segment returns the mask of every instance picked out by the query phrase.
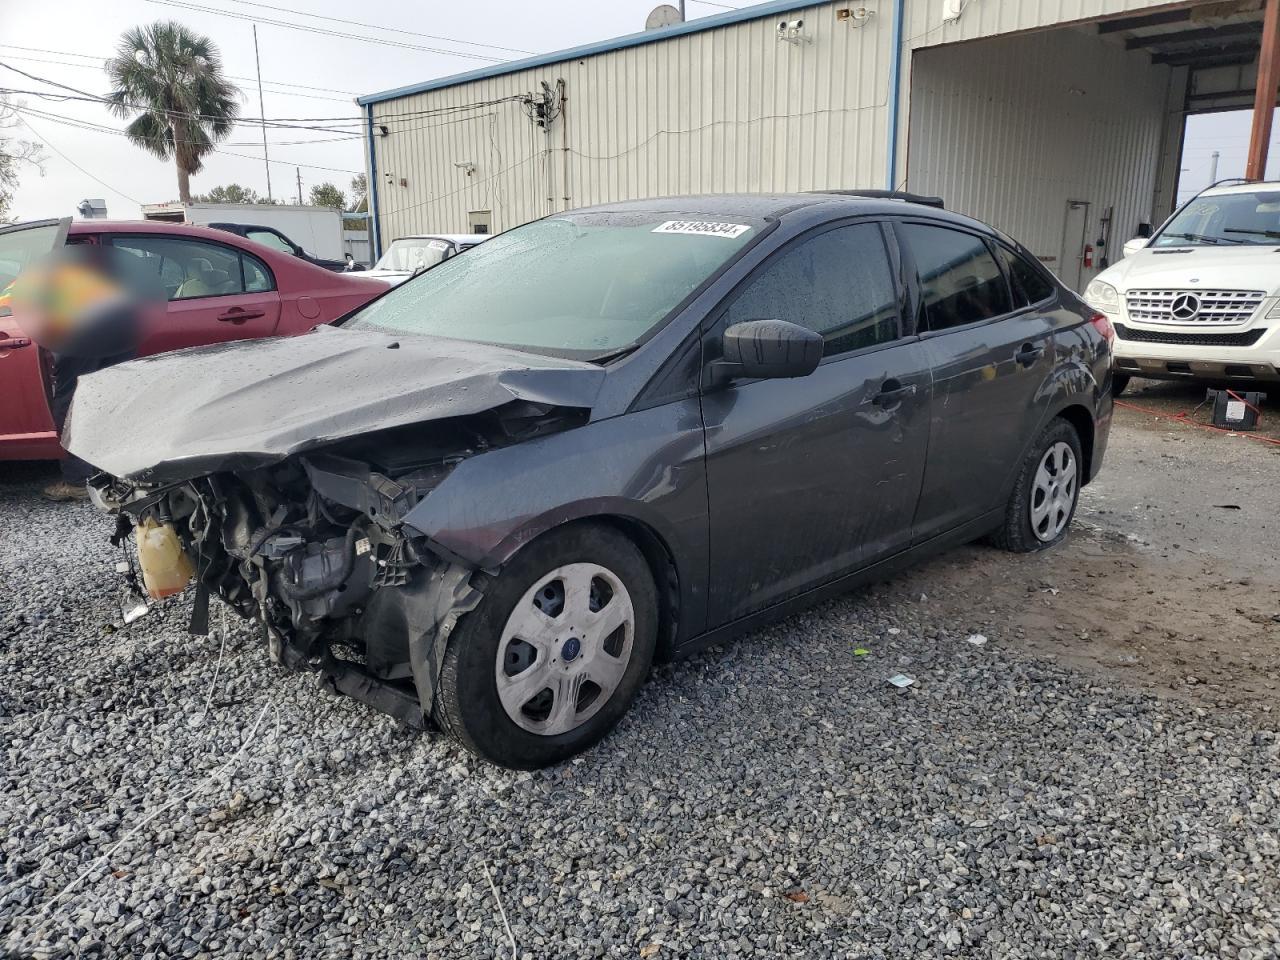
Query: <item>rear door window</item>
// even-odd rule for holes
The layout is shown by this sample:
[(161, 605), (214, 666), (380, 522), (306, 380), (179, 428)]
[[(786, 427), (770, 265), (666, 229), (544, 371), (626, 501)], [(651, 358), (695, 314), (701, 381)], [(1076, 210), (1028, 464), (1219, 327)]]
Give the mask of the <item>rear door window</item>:
[(727, 312), (726, 325), (752, 320), (777, 319), (789, 321), (822, 334), (825, 340), (824, 355), (831, 356), (892, 341), (899, 336), (898, 297), (880, 224), (861, 223), (837, 228), (797, 240), (776, 259), (767, 264), (743, 292), (734, 299)]
[(246, 230), (245, 235), (249, 239), (263, 244), (277, 250), (291, 255), (295, 252), (291, 244), (285, 241), (283, 237), (274, 231), (250, 228)]
[(1002, 271), (984, 240), (978, 236), (957, 230), (916, 223), (903, 223), (898, 228), (914, 259), (919, 280), (921, 299), (922, 329), (933, 331), (943, 330), (986, 320), (1009, 313), (1013, 308), (1009, 288)]
[(997, 247), (1007, 266), (1016, 308), (1020, 308), (1042, 303), (1054, 294), (1054, 286), (1041, 270), (1034, 266), (1022, 256), (1003, 247)]
[(136, 236), (115, 236), (111, 241), (113, 246), (140, 259), (143, 269), (159, 281), (171, 301), (269, 291), (275, 287), (272, 275), (263, 262), (232, 247), (181, 237)]

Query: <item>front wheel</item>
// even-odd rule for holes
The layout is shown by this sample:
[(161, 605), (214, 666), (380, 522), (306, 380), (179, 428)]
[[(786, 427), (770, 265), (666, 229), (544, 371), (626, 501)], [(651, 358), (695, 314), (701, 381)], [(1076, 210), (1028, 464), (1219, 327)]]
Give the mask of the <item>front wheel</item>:
[(460, 621), (446, 648), (434, 713), (441, 727), (475, 754), (506, 767), (529, 770), (563, 761), (602, 739), (625, 714), (649, 671), (656, 646), (658, 607), (655, 584), (644, 556), (632, 542), (611, 527), (574, 523), (528, 544), (485, 588), (481, 604)]
[(1131, 375), (1113, 372), (1112, 377), (1112, 396), (1117, 397), (1123, 394), (1130, 382)]
[(1053, 547), (1064, 539), (1074, 516), (1083, 479), (1081, 446), (1075, 428), (1065, 420), (1056, 419), (1041, 434), (1024, 460), (1017, 477), (1002, 527), (991, 537), (996, 545), (1013, 552), (1029, 553)]

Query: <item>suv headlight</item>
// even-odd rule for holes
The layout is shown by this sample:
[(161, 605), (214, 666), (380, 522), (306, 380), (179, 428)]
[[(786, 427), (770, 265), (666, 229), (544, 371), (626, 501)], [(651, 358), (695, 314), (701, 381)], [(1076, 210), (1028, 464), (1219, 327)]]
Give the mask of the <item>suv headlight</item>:
[(1091, 305), (1106, 313), (1120, 313), (1120, 298), (1117, 289), (1111, 284), (1095, 279), (1087, 287), (1084, 294), (1084, 299)]

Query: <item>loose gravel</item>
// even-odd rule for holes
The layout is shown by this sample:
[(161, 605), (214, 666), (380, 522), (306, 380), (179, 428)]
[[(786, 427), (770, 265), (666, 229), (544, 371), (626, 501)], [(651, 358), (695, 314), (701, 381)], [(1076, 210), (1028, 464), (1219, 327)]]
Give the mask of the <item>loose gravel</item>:
[[(618, 732), (586, 756), (548, 772), (517, 774), (484, 765), (437, 735), (413, 735), (355, 702), (322, 694), (311, 677), (281, 672), (246, 625), (232, 624), (219, 668), (220, 637), (187, 637), (185, 603), (172, 602), (129, 627), (121, 624), (108, 521), (86, 506), (44, 505), (36, 476), (0, 484), (0, 715), (5, 763), (0, 771), (0, 949), (19, 957), (712, 957), (1220, 957), (1255, 960), (1280, 953), (1280, 738), (1256, 719), (1148, 697), (1016, 654), (996, 623), (933, 621), (926, 602), (903, 606), (873, 588), (679, 664), (660, 667)], [(902, 691), (885, 682), (896, 672), (916, 678)], [(964, 641), (975, 631), (990, 638), (981, 648)]]

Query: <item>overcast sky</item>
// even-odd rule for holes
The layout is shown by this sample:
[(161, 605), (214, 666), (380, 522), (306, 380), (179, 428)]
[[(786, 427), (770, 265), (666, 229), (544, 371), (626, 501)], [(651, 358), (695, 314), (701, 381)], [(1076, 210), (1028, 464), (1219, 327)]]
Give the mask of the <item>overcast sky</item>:
[[(175, 19), (212, 39), (222, 51), (225, 72), (243, 89), (242, 115), (259, 117), (251, 29), (257, 21), (267, 118), (324, 118), (323, 125), (358, 116), (351, 97), (463, 71), (526, 55), (518, 51), (545, 52), (637, 31), (657, 0), (557, 0), (520, 4), (505, 0), (463, 0), (382, 4), (353, 3), (348, 0), (269, 0), (270, 5), (235, 0), (0, 0), (0, 62), (97, 95), (108, 92), (102, 64), (125, 29), (160, 19)], [(50, 100), (27, 95), (15, 99), (52, 116), (27, 116), (35, 133), (18, 128), (18, 134), (45, 143), (44, 176), (25, 169), (13, 210), (18, 219), (69, 215), (83, 198), (105, 198), (111, 216), (137, 218), (140, 204), (177, 198), (173, 162), (157, 160), (116, 134), (77, 127), (75, 123), (105, 124), (118, 131), (124, 123), (97, 104)], [(340, 139), (332, 132), (270, 129), (273, 195), (296, 200), (299, 164), (304, 198), (312, 185), (328, 180), (348, 192), (351, 176), (363, 169), (362, 138)], [(1241, 175), (1248, 142), (1249, 116), (1248, 112), (1192, 118), (1184, 159), (1183, 196), (1207, 184), (1211, 151), (1221, 150), (1218, 177)], [(237, 129), (192, 181), (193, 193), (234, 181), (266, 194), (260, 127), (246, 124)], [(0, 88), (50, 89), (0, 66)], [(722, 12), (724, 5), (687, 0), (690, 19)], [(301, 10), (322, 17), (377, 23), (405, 32), (372, 29), (290, 12)], [(300, 24), (343, 35), (331, 36), (289, 28), (281, 23)], [(450, 54), (394, 46), (390, 43), (458, 51)], [(357, 35), (391, 42), (371, 43), (352, 38)], [(1280, 154), (1273, 159), (1273, 172), (1280, 172)], [(752, 0), (731, 0), (735, 6), (747, 6)]]
[[(658, 0), (546, 0), (540, 3), (514, 3), (509, 0), (461, 0), (384, 4), (354, 3), (349, 0), (265, 0), (271, 6), (229, 0), (0, 0), (0, 63), (99, 95), (109, 88), (101, 66), (126, 28), (171, 18), (211, 38), (221, 50), (225, 71), (243, 90), (242, 115), (259, 117), (251, 24), (257, 22), (267, 118), (356, 118), (355, 96), (474, 69), (505, 60), (636, 32)], [(73, 214), (78, 201), (104, 197), (111, 217), (136, 218), (141, 204), (177, 198), (176, 174), (172, 162), (157, 160), (118, 135), (78, 128), (62, 119), (27, 117), (36, 134), (18, 127), (18, 135), (45, 143), (44, 177), (26, 169), (12, 211), (19, 220)], [(296, 164), (301, 164), (302, 190), (328, 179), (347, 192), (352, 175), (363, 170), (362, 139), (297, 144), (297, 140), (333, 140), (335, 133), (270, 129), (273, 194), (297, 200)], [(267, 193), (259, 126), (240, 125), (192, 181), (193, 194), (233, 181)], [(20, 96), (26, 107), (78, 121), (122, 127), (124, 123), (99, 105)], [(48, 89), (0, 67), (0, 88)], [(423, 47), (459, 51), (452, 55), (352, 40), (354, 34)], [(407, 33), (395, 33), (318, 19), (286, 10), (394, 27)], [(687, 0), (689, 19), (725, 11), (726, 6)], [(348, 35), (328, 36), (282, 27), (280, 21)], [(734, 6), (748, 6), (752, 0), (732, 0)], [(465, 43), (414, 35), (428, 34)]]

